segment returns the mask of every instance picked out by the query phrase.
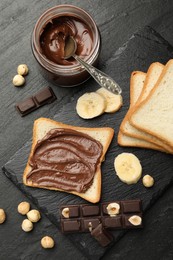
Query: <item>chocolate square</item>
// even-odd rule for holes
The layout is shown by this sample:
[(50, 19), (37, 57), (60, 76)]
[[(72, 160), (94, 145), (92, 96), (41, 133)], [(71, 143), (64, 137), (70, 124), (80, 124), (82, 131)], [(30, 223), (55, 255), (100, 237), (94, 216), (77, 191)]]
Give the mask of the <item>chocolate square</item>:
[(116, 216), (114, 217), (104, 217), (103, 220), (103, 224), (105, 228), (109, 228), (114, 229), (114, 228), (116, 229), (121, 228), (123, 227), (122, 218), (121, 216)]
[(43, 103), (47, 102), (48, 100), (52, 98), (52, 96), (53, 96), (51, 91), (50, 88), (45, 88), (43, 89), (36, 94), (35, 95), (34, 97), (37, 103), (40, 105)]
[[(91, 226), (93, 230), (94, 229), (100, 224), (100, 219), (98, 218), (89, 218), (81, 220), (84, 222), (82, 224), (84, 231), (90, 231), (89, 228), (89, 226)], [(91, 224), (92, 225), (89, 224), (90, 222)]]
[(92, 236), (98, 241), (100, 245), (104, 247), (109, 245), (113, 240), (113, 237), (111, 233), (104, 228), (102, 224), (99, 224), (91, 233)]
[(69, 208), (69, 217), (72, 218), (76, 218), (74, 217), (78, 218), (79, 216), (79, 206), (69, 206), (67, 207), (62, 207), (61, 210), (61, 214), (62, 218), (65, 218), (62, 214), (63, 209), (65, 208)]
[(29, 113), (36, 108), (36, 104), (31, 96), (30, 98), (28, 98), (22, 101), (17, 104), (16, 105), (16, 109), (20, 112), (18, 113), (24, 114)]
[(99, 215), (100, 210), (99, 207), (100, 206), (95, 205), (89, 206), (91, 205), (83, 205), (82, 208), (82, 212), (83, 216), (86, 216), (84, 217), (89, 216), (95, 216)]
[(81, 225), (80, 220), (63, 220), (62, 223), (62, 228), (64, 232), (79, 232), (81, 227)]
[(131, 200), (127, 201), (123, 201), (122, 203), (122, 207), (123, 213), (128, 213), (137, 212), (141, 212), (141, 201), (139, 200)]

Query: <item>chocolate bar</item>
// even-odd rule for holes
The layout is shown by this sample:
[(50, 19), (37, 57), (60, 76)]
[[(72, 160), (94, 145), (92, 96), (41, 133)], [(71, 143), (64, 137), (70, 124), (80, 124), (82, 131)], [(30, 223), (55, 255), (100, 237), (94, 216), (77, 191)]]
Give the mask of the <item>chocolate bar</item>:
[(127, 229), (142, 228), (142, 201), (138, 199), (135, 200), (131, 200), (117, 201), (101, 203), (97, 205), (87, 205), (83, 204), (79, 205), (65, 205), (61, 206), (60, 212), (61, 220), (61, 228), (63, 233), (87, 232), (91, 232), (101, 224), (104, 228), (112, 230), (123, 229)]
[(51, 103), (57, 99), (52, 89), (53, 88), (47, 87), (45, 88), (44, 88), (32, 96), (16, 104), (16, 106), (15, 106), (17, 110), (22, 117), (28, 114), (42, 106), (46, 104), (47, 104)]

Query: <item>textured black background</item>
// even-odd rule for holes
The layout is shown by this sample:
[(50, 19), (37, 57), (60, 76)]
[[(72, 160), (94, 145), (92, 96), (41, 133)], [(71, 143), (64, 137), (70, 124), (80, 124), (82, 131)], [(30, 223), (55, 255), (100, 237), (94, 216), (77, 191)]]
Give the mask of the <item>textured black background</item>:
[[(90, 1), (43, 1), (1, 0), (0, 5), (0, 30), (1, 34), (0, 41), (0, 80), (1, 84), (0, 105), (0, 164), (2, 165), (31, 137), (32, 125), (33, 120), (41, 116), (53, 116), (67, 101), (69, 96), (80, 89), (76, 88), (71, 90), (54, 88), (58, 97), (59, 103), (51, 107), (47, 106), (30, 115), (25, 118), (21, 119), (14, 109), (15, 102), (34, 92), (47, 84), (47, 83), (36, 70), (35, 62), (30, 49), (30, 38), (32, 29), (38, 17), (44, 10), (57, 4), (68, 3), (82, 7), (92, 15), (98, 24), (102, 37), (102, 50), (100, 62), (100, 68), (110, 59), (112, 55), (129, 37), (138, 28), (151, 23), (154, 28), (166, 39), (173, 45), (173, 30), (172, 26), (173, 18), (173, 1), (126, 0)], [(25, 199), (22, 193), (7, 179), (1, 173), (0, 178), (0, 206), (6, 210), (8, 218), (6, 224), (0, 226), (0, 260), (11, 259), (51, 259), (69, 259), (73, 258), (85, 260), (86, 259), (80, 252), (75, 249), (67, 239), (61, 235), (59, 231), (43, 216), (42, 221), (35, 225), (34, 231), (28, 235), (22, 232), (20, 227), (23, 217), (19, 216), (16, 209), (19, 202)], [(170, 187), (165, 193), (146, 215), (146, 225), (145, 229), (138, 233), (132, 232), (128, 233), (118, 244), (105, 255), (103, 259), (173, 259), (173, 226), (172, 222), (173, 216), (173, 209), (172, 205), (173, 201), (173, 187)], [(30, 73), (27, 77), (27, 85), (22, 89), (17, 89), (12, 86), (11, 80), (16, 71), (16, 66), (21, 63), (27, 63), (30, 68)], [(55, 237), (56, 245), (55, 250), (47, 251), (40, 248), (40, 238), (47, 233)]]

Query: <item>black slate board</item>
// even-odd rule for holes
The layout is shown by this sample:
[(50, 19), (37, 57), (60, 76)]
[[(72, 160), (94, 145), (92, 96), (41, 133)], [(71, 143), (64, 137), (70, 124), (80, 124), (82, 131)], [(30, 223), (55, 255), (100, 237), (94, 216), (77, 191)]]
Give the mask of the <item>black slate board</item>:
[[(160, 152), (150, 150), (134, 148), (122, 148), (117, 145), (117, 135), (120, 124), (129, 106), (129, 81), (130, 75), (133, 70), (138, 70), (147, 71), (148, 66), (154, 61), (158, 61), (164, 64), (172, 57), (173, 47), (149, 26), (134, 34), (124, 46), (114, 53), (112, 57), (101, 69), (113, 77), (119, 83), (123, 90), (124, 107), (118, 113), (114, 114), (105, 114), (93, 120), (83, 120), (77, 116), (75, 110), (76, 100), (86, 89), (80, 92), (71, 98), (71, 102), (65, 105), (54, 118), (55, 120), (74, 125), (90, 127), (109, 126), (115, 129), (115, 135), (108, 152), (105, 161), (102, 166), (102, 196), (101, 201), (106, 201), (139, 198), (143, 199), (143, 207), (144, 211), (150, 207), (173, 181), (173, 168), (172, 155), (168, 155)], [(72, 195), (64, 193), (26, 187), (22, 183), (22, 175), (29, 155), (31, 144), (31, 140), (17, 152), (3, 168), (3, 170), (7, 177), (34, 202), (49, 219), (53, 223), (59, 228), (59, 214), (58, 209), (61, 204), (87, 203), (84, 200)], [(135, 185), (128, 186), (119, 181), (115, 174), (113, 163), (115, 156), (124, 151), (131, 152), (137, 155), (140, 160), (143, 167), (143, 174), (151, 174), (155, 180), (155, 186), (151, 189), (144, 188), (140, 181)], [(91, 238), (89, 234), (74, 234), (67, 237), (90, 259), (99, 259), (109, 248), (102, 248)], [(123, 231), (113, 232), (115, 239), (114, 244), (126, 233)], [(92, 91), (98, 88), (97, 84), (90, 79), (88, 91)], [(132, 232), (140, 232), (138, 229)]]

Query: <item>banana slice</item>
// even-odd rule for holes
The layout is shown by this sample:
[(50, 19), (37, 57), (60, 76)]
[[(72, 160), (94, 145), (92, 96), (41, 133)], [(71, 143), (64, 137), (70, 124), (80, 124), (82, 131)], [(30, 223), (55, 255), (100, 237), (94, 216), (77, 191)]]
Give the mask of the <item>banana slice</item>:
[(116, 173), (121, 181), (127, 184), (136, 184), (141, 177), (142, 173), (142, 167), (139, 160), (134, 154), (130, 153), (121, 153), (115, 158), (114, 165)]
[(79, 98), (77, 102), (76, 109), (77, 112), (79, 116), (85, 119), (90, 119), (98, 116), (102, 114), (105, 110), (106, 105), (106, 101), (104, 97), (95, 92), (90, 92), (92, 93), (86, 93)]
[(101, 95), (106, 99), (107, 104), (105, 110), (105, 112), (110, 113), (111, 113), (115, 112), (119, 110), (123, 103), (123, 100), (121, 95), (117, 95), (112, 93), (104, 88), (101, 88), (96, 91), (96, 92)]

